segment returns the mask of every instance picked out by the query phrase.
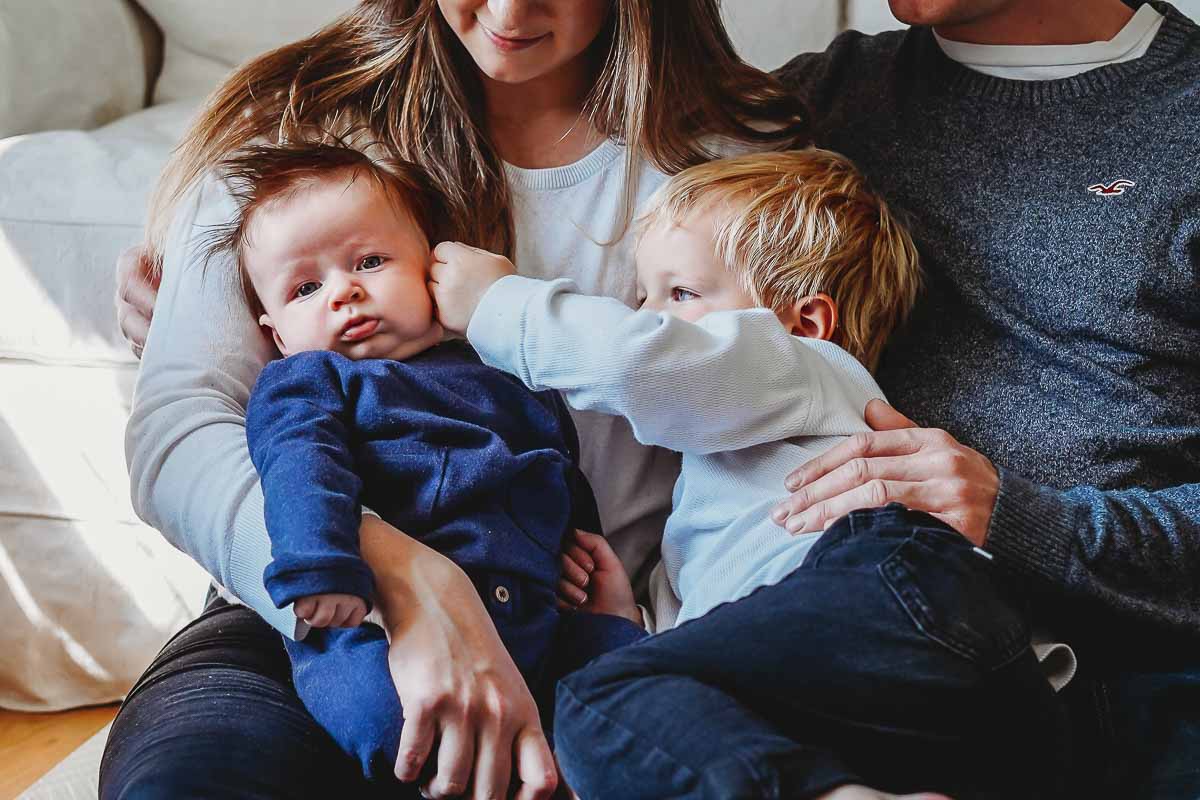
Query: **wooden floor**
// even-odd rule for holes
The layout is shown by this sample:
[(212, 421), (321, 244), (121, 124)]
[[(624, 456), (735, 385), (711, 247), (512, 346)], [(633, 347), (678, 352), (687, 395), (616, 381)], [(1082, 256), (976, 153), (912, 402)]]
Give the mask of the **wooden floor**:
[(50, 714), (32, 714), (0, 710), (0, 800), (12, 800), (60, 761), (112, 720), (118, 707), (114, 705)]

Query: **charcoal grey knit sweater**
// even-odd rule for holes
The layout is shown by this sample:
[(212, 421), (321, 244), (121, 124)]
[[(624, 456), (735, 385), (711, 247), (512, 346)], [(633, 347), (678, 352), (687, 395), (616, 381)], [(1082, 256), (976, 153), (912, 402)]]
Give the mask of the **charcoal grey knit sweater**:
[(1062, 81), (1024, 82), (987, 77), (945, 57), (927, 28), (868, 37), (852, 32), (840, 36), (824, 54), (800, 56), (779, 73), (812, 104), (818, 143), (853, 158), (895, 207), (906, 213), (923, 258), (927, 289), (908, 325), (893, 337), (878, 377), (893, 404), (923, 425), (943, 428), (992, 459), (1001, 470), (1001, 489), (985, 546), (1024, 578), (1045, 611), (1072, 609), (1054, 618), (1059, 626), (1074, 626), (1081, 613), (1102, 625), (1200, 635), (1200, 29), (1171, 6), (1153, 3), (1167, 18), (1146, 55), (1134, 61), (1110, 65)]

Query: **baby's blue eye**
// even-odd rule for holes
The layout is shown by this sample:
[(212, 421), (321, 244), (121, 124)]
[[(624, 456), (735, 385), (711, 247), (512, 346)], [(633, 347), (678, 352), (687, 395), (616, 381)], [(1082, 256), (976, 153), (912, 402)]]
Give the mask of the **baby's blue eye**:
[(318, 291), (320, 287), (320, 283), (313, 281), (302, 283), (296, 290), (296, 295), (300, 297), (306, 297)]
[(384, 260), (381, 256), (373, 255), (365, 258), (360, 262), (359, 267), (360, 270), (370, 270), (378, 268), (382, 265)]
[(685, 302), (691, 300), (698, 299), (699, 295), (687, 289), (680, 287), (674, 287), (671, 291), (671, 300), (675, 302)]

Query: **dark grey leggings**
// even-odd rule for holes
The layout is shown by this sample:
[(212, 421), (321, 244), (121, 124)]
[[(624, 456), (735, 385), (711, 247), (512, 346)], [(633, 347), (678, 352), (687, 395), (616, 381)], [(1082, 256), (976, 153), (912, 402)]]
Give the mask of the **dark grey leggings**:
[(363, 778), (358, 763), (343, 753), (300, 703), (292, 683), (291, 667), (280, 635), (248, 608), (211, 599), (204, 612), (166, 645), (130, 693), (113, 724), (100, 767), (100, 797), (104, 800), (214, 798), (279, 800), (283, 798), (419, 798), (416, 786), (397, 783), (370, 784)]

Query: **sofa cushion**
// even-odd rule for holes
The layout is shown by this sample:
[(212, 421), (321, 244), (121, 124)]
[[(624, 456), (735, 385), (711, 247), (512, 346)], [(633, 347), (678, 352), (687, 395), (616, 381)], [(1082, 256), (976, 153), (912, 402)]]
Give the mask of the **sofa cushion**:
[(149, 194), (170, 151), (194, 110), (194, 106), (176, 104), (139, 112), (95, 131), (56, 131), (0, 140), (0, 270), (5, 276), (5, 314), (0, 316), (0, 357), (21, 358), (48, 363), (133, 363), (132, 356), (117, 329), (113, 302), (115, 261), (121, 250), (141, 239)]
[(0, 3), (0, 138), (14, 134), (59, 128), (92, 128), (142, 108), (145, 102), (147, 85), (146, 35), (129, 0), (37, 0), (33, 2)]
[(137, 518), (130, 505), (123, 451), (123, 432), (135, 375), (134, 367), (52, 366), (0, 358), (0, 562), (0, 707), (32, 711), (47, 711), (120, 699), (167, 638), (200, 611), (208, 579), (200, 568)]
[(201, 3), (190, 0), (139, 0), (164, 33), (163, 70), (154, 92), (155, 102), (202, 98), (212, 91), (232, 68), (261, 53), (302, 37), (320, 28), (358, 3), (352, 0), (211, 0)]

